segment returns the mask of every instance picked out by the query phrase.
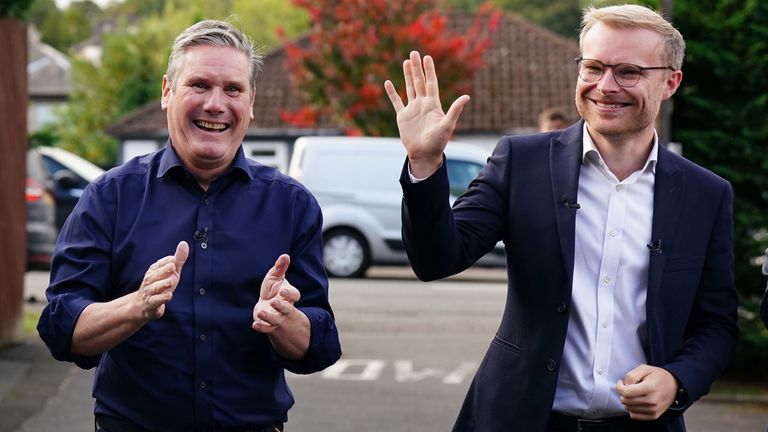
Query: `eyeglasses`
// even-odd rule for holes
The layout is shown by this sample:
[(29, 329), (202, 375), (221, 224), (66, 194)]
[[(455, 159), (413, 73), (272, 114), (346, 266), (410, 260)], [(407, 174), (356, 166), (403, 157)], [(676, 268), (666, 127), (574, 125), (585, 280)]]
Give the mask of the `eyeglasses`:
[(590, 59), (580, 57), (575, 60), (577, 64), (578, 74), (581, 79), (588, 83), (596, 83), (601, 79), (607, 68), (612, 68), (615, 82), (622, 87), (635, 87), (646, 70), (676, 70), (670, 66), (644, 67), (628, 63), (612, 64), (605, 64), (598, 60)]

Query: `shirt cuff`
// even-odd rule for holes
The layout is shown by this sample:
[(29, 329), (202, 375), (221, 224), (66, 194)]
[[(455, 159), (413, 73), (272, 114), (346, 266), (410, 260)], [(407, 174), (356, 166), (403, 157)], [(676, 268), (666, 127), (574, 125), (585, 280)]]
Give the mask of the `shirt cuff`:
[[(416, 184), (425, 180), (429, 178), (430, 176), (422, 178), (418, 178), (413, 175), (411, 171), (410, 164), (411, 163), (407, 162), (407, 167), (409, 179), (412, 184)], [(443, 161), (438, 168), (442, 167)]]

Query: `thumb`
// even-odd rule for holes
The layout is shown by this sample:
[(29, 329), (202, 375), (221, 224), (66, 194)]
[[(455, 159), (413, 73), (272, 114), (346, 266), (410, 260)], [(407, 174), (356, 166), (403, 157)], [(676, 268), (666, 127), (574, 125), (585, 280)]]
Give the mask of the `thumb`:
[(290, 263), (290, 257), (286, 253), (279, 256), (274, 265), (267, 273), (262, 283), (260, 293), (260, 298), (265, 299), (270, 299), (276, 295), (282, 281), (285, 277), (286, 272)]
[(271, 268), (267, 274), (266, 278), (284, 278), (290, 263), (290, 256), (286, 254), (281, 254), (278, 258), (275, 263), (275, 265)]
[(181, 270), (187, 259), (189, 254), (189, 247), (187, 242), (181, 241), (177, 246), (174, 256), (176, 267), (177, 272), (181, 272)]
[(624, 380), (626, 385), (636, 384), (644, 380), (645, 377), (649, 375), (652, 371), (652, 369), (646, 365), (640, 365), (627, 373)]
[(445, 116), (444, 120), (450, 128), (451, 132), (455, 129), (456, 125), (465, 105), (469, 102), (470, 96), (466, 95), (462, 95), (453, 102)]

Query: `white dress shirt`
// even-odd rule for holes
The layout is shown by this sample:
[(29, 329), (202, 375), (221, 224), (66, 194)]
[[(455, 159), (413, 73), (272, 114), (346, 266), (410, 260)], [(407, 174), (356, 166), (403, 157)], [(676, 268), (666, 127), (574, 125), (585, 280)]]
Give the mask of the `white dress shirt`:
[(587, 418), (600, 418), (626, 414), (615, 388), (617, 380), (623, 380), (627, 372), (647, 362), (643, 346), (647, 343), (646, 326), (646, 303), (647, 281), (650, 253), (647, 244), (651, 243), (655, 170), (658, 152), (658, 139), (654, 130), (654, 144), (644, 167), (621, 181), (609, 170), (587, 131), (585, 122), (583, 138), (583, 159), (579, 177), (578, 194), (579, 209), (576, 214), (575, 255), (572, 297), (567, 335), (561, 362), (553, 410), (564, 413)]

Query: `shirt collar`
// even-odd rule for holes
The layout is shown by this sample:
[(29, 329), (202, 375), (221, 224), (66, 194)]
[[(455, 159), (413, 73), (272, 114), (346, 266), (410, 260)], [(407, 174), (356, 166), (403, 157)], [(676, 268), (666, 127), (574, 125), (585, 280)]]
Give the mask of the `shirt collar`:
[[(170, 137), (165, 144), (163, 155), (161, 157), (157, 178), (163, 177), (171, 170), (177, 167), (179, 167), (185, 171), (187, 171), (178, 155), (172, 145)], [(231, 172), (235, 172), (239, 171), (245, 174), (251, 182), (254, 178), (246, 160), (242, 146), (241, 144), (235, 155), (234, 161), (230, 167), (225, 173), (225, 175)]]
[[(593, 162), (598, 162), (603, 160), (601, 155), (588, 132), (586, 122), (583, 123), (583, 147), (582, 164), (587, 163), (591, 157)], [(640, 171), (643, 172), (650, 169), (651, 173), (655, 174), (658, 157), (658, 136), (654, 127), (653, 134), (653, 145), (648, 157), (643, 167)]]

